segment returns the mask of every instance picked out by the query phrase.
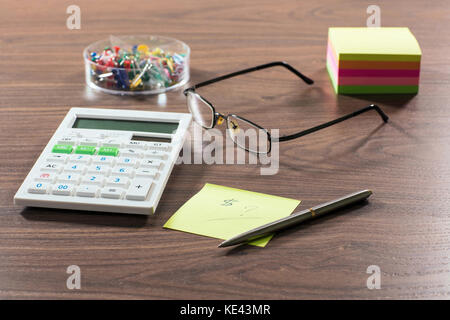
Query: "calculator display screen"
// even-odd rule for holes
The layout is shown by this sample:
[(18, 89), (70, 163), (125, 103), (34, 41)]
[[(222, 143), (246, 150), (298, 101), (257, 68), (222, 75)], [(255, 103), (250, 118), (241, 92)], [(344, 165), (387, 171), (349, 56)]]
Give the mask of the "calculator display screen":
[(158, 133), (171, 134), (175, 132), (178, 127), (178, 123), (168, 122), (144, 121), (123, 120), (107, 119), (81, 118), (77, 118), (73, 124), (73, 128), (86, 129), (111, 130), (145, 132)]

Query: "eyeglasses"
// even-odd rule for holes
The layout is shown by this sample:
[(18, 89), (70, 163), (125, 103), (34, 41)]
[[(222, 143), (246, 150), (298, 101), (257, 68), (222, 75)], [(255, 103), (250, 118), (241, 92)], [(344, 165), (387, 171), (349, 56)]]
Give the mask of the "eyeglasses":
[[(237, 115), (233, 114), (224, 115), (216, 111), (212, 103), (211, 103), (194, 90), (229, 78), (259, 70), (265, 69), (277, 66), (283, 67), (290, 71), (303, 80), (306, 84), (310, 85), (315, 82), (304, 75), (290, 65), (285, 62), (277, 61), (241, 70), (202, 82), (184, 90), (184, 94), (187, 98), (187, 105), (194, 121), (205, 129), (209, 129), (214, 128), (216, 124), (221, 125), (225, 120), (227, 124), (227, 131), (235, 144), (247, 151), (260, 154), (267, 154), (271, 152), (272, 139), (269, 131), (251, 121)], [(339, 118), (305, 130), (292, 134), (279, 137), (276, 141), (279, 142), (292, 140), (317, 131), (328, 127), (371, 110), (375, 110), (380, 116), (385, 123), (390, 118), (376, 105), (372, 104), (368, 106)]]

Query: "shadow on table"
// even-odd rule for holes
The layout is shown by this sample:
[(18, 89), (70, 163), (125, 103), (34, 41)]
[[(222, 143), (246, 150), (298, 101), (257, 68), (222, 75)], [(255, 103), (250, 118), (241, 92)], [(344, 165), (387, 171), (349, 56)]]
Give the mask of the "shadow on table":
[(26, 220), (35, 221), (41, 221), (88, 225), (102, 226), (132, 228), (139, 228), (148, 225), (152, 225), (154, 220), (153, 216), (139, 215), (132, 214), (112, 213), (89, 211), (68, 210), (62, 209), (41, 208), (35, 207), (27, 207), (22, 210), (21, 214)]
[[(287, 237), (293, 237), (300, 238), (301, 236), (300, 231), (304, 230), (319, 223), (325, 223), (329, 220), (337, 216), (346, 214), (359, 215), (363, 214), (363, 211), (359, 210), (367, 205), (369, 201), (364, 200), (332, 213), (330, 213), (322, 217), (311, 220), (289, 228), (281, 231), (275, 234), (275, 235), (267, 245), (267, 248), (271, 247), (278, 247), (282, 246), (283, 240)], [(249, 253), (246, 251), (257, 251), (265, 249), (254, 246), (246, 244), (241, 244), (225, 251), (223, 255), (232, 255), (236, 254)]]
[(337, 96), (338, 106), (340, 102), (347, 98), (351, 98), (355, 99), (362, 100), (367, 104), (376, 104), (382, 106), (387, 106), (397, 108), (401, 108), (406, 106), (417, 94), (357, 94), (353, 95), (347, 94), (341, 94)]

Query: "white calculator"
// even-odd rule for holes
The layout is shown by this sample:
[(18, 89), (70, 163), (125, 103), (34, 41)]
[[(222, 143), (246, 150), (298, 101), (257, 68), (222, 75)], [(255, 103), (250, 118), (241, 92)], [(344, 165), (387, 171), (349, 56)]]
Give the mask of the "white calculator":
[(41, 154), (14, 197), (15, 204), (29, 206), (124, 213), (149, 215), (154, 213), (185, 139), (192, 118), (190, 114), (182, 113), (120, 110), (85, 108), (71, 108)]

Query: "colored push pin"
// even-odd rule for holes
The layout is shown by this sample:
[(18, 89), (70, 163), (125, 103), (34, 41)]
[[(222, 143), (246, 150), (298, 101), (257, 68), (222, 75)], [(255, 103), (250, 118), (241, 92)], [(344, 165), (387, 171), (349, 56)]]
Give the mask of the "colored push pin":
[(147, 45), (143, 44), (142, 44), (137, 47), (137, 51), (141, 53), (142, 54), (144, 54), (148, 52), (149, 51), (149, 47)]
[(112, 70), (112, 72), (114, 75), (114, 77), (117, 82), (117, 86), (122, 89), (128, 89), (129, 87), (129, 80), (128, 75), (126, 71), (122, 69), (120, 69), (116, 68)]
[(156, 48), (153, 52), (153, 54), (157, 56), (161, 56), (162, 52), (160, 48)]
[(141, 83), (142, 85), (142, 78), (147, 71), (147, 70), (151, 68), (152, 64), (148, 62), (144, 67), (141, 72), (140, 74), (139, 74), (135, 77), (130, 85), (130, 88), (133, 89), (137, 88)]
[(101, 81), (102, 81), (106, 78), (110, 77), (114, 75), (113, 72), (107, 72), (109, 73), (105, 73), (98, 75), (97, 74), (97, 78)]
[(90, 55), (91, 57), (91, 61), (97, 62), (96, 61), (99, 57), (96, 52), (92, 52)]
[(172, 59), (167, 59), (166, 61), (167, 65), (169, 68), (171, 73), (173, 73), (173, 64), (171, 60)]
[(129, 47), (117, 46), (104, 47), (103, 51), (90, 52), (87, 58), (92, 62), (90, 65), (92, 81), (101, 86), (108, 88), (117, 88), (121, 90), (153, 90), (171, 86), (182, 80), (185, 76), (185, 65), (186, 63), (185, 54), (167, 52), (159, 47), (151, 47), (144, 43), (138, 43)]
[(124, 68), (129, 69), (130, 69), (131, 63), (131, 61), (127, 59), (128, 60), (124, 60), (123, 65)]

